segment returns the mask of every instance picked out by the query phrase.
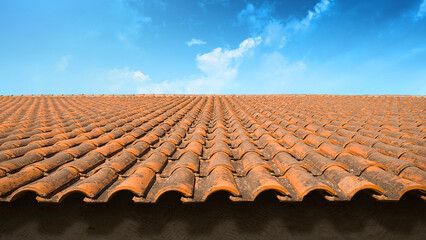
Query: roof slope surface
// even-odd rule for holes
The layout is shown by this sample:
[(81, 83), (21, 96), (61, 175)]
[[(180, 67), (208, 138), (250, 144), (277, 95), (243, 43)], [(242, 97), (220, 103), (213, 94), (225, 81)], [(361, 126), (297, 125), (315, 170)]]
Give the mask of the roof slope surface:
[(203, 202), (216, 191), (228, 192), (232, 201), (252, 201), (264, 191), (273, 191), (280, 201), (301, 201), (308, 193), (317, 191), (329, 200), (350, 200), (356, 193), (363, 191), (380, 200), (398, 200), (405, 194), (413, 193), (424, 199), (426, 190), (426, 118), (425, 114), (426, 96), (334, 96), (312, 95), (206, 96), (164, 95), (90, 96), (0, 96), (0, 201), (11, 201), (28, 192), (34, 192), (38, 201), (59, 202), (73, 193), (85, 194), (84, 202), (105, 202), (121, 191), (131, 191), (134, 202), (156, 202), (165, 192), (176, 191), (181, 193), (183, 202)]

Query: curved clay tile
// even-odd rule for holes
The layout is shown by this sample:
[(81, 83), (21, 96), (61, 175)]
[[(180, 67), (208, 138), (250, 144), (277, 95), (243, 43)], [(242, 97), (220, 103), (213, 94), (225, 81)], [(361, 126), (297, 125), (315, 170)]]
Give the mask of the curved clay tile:
[(125, 151), (124, 151), (117, 156), (110, 159), (106, 162), (97, 167), (95, 171), (99, 169), (106, 168), (111, 168), (115, 171), (117, 172), (121, 172), (128, 168), (136, 162), (136, 158), (132, 153)]
[(417, 145), (418, 146), (426, 146), (426, 139), (414, 138), (416, 137), (408, 136), (404, 136), (400, 138), (404, 140), (405, 140)]
[(10, 172), (15, 171), (29, 164), (39, 161), (43, 159), (43, 157), (40, 153), (34, 152), (33, 153), (29, 153), (21, 157), (15, 158), (7, 161), (1, 162), (0, 163), (0, 169), (7, 171), (5, 172)]
[(306, 157), (308, 154), (313, 152), (317, 150), (316, 149), (310, 146), (305, 143), (300, 141), (301, 142), (296, 143), (291, 149), (299, 155), (302, 159)]
[(123, 146), (116, 142), (112, 141), (110, 141), (110, 142), (103, 146), (98, 148), (95, 150), (93, 151), (96, 152), (100, 153), (105, 157), (107, 157), (113, 155), (113, 154), (118, 152), (122, 150), (123, 148)]
[(321, 127), (316, 124), (311, 122), (312, 123), (310, 123), (304, 127), (306, 128), (306, 129), (312, 132), (315, 132)]
[(347, 137), (337, 134), (333, 134), (329, 136), (328, 139), (331, 143), (340, 145), (345, 148), (348, 144), (352, 142), (357, 142), (351, 138)]
[(260, 156), (258, 153), (254, 152), (250, 152), (246, 154), (245, 154), (243, 158), (241, 159), (243, 166), (244, 175), (246, 175), (254, 168), (258, 166), (262, 166), (264, 169), (268, 169), (269, 171), (273, 172), (273, 171), (272, 167), (267, 164)]
[(96, 146), (97, 147), (103, 145), (107, 143), (113, 139), (114, 138), (107, 134), (105, 134), (97, 138), (93, 139), (92, 139), (88, 141), (87, 142)]
[(426, 147), (423, 145), (408, 144), (404, 144), (406, 145), (402, 146), (410, 150), (419, 155), (426, 156)]
[(282, 186), (274, 177), (272, 177), (270, 172), (262, 166), (256, 166), (248, 173), (247, 177), (248, 181), (248, 185), (250, 186), (252, 199), (253, 200), (262, 192), (264, 191), (273, 190), (277, 192), (282, 195), (290, 195), (289, 191)]
[(174, 161), (167, 165), (170, 165), (170, 168), (164, 170), (162, 175), (166, 176), (170, 176), (170, 174), (174, 172), (177, 169), (183, 167), (187, 168), (193, 171), (194, 172), (199, 172), (199, 164), (200, 164), (198, 156), (195, 153), (191, 152), (187, 152), (183, 154), (182, 154), (178, 160)]
[(156, 135), (152, 133), (149, 133), (143, 137), (139, 140), (137, 141), (143, 141), (150, 145), (152, 145), (159, 141), (159, 137)]
[(372, 147), (376, 144), (380, 142), (378, 139), (365, 136), (358, 134), (356, 134), (352, 139), (357, 142), (361, 144), (368, 145), (366, 146)]
[(255, 145), (252, 141), (245, 141), (241, 143), (236, 150), (237, 154), (236, 158), (239, 159), (241, 159), (246, 153), (251, 152), (255, 152), (259, 154), (261, 154), (260, 149), (259, 151)]
[(155, 152), (155, 150), (148, 158), (140, 163), (140, 165), (146, 167), (150, 168), (155, 172), (159, 172), (163, 169), (167, 162), (167, 156), (159, 152)]
[(179, 157), (185, 153), (188, 152), (192, 152), (199, 156), (201, 155), (203, 150), (203, 146), (198, 142), (191, 142), (183, 149), (181, 149), (178, 155), (178, 157)]
[(162, 128), (159, 126), (155, 128), (151, 131), (151, 133), (157, 135), (155, 136), (160, 137), (164, 135), (166, 131)]
[(212, 144), (213, 144), (209, 151), (208, 152), (208, 158), (211, 158), (215, 153), (222, 152), (228, 154), (229, 156), (233, 156), (232, 155), (229, 145), (223, 141), (219, 141), (215, 139), (214, 139)]
[(166, 141), (173, 142), (171, 143), (175, 144), (175, 146), (179, 145), (182, 141), (182, 137), (178, 134), (174, 132), (170, 134), (165, 140)]
[[(182, 201), (202, 201), (211, 193), (217, 191), (228, 191), (234, 201), (250, 201), (265, 189), (276, 191), (280, 200), (299, 201), (312, 190), (325, 191), (339, 200), (350, 200), (356, 193), (365, 189), (375, 191), (374, 197), (385, 200), (396, 200), (408, 192), (416, 191), (424, 198), (426, 159), (426, 123), (423, 110), (426, 98), (417, 96), (360, 96), (286, 95), (221, 96), (139, 95), (123, 96), (101, 95), (78, 96), (0, 96), (3, 108), (0, 114), (0, 201), (10, 201), (28, 191), (35, 193), (38, 201), (58, 201), (74, 191), (88, 196), (84, 201), (97, 202), (107, 202), (116, 192), (129, 191), (135, 195), (134, 201), (145, 202), (155, 202), (157, 193), (168, 188), (183, 193), (184, 189), (172, 185), (184, 181), (193, 193), (183, 197)], [(279, 185), (285, 188), (291, 196), (283, 194)], [(182, 173), (181, 177), (175, 178), (177, 173)]]
[(43, 176), (43, 172), (39, 169), (34, 167), (26, 167), (19, 172), (12, 174), (2, 178), (0, 178), (0, 196), (2, 196), (16, 189), (21, 186), (22, 186)]
[(411, 162), (415, 163), (416, 165), (417, 166), (423, 170), (426, 170), (426, 157), (421, 156), (416, 154), (412, 152), (405, 152), (407, 153), (403, 153), (399, 158), (400, 159)]
[(204, 179), (204, 183), (200, 184), (197, 190), (201, 192), (199, 201), (205, 201), (209, 196), (215, 192), (220, 191), (226, 191), (230, 193), (235, 196), (240, 195), (238, 188), (230, 170), (224, 167), (217, 167)]
[(131, 146), (125, 149), (135, 155), (136, 157), (140, 157), (143, 154), (149, 149), (149, 145), (145, 142), (142, 141), (136, 142)]
[(326, 129), (324, 127), (320, 127), (322, 128), (318, 129), (316, 133), (323, 137), (327, 138), (330, 137), (333, 133), (334, 135), (334, 132)]
[(323, 142), (327, 141), (327, 139), (318, 135), (314, 133), (309, 133), (304, 140), (306, 142), (317, 147), (318, 148)]
[(357, 142), (350, 142), (345, 148), (350, 152), (355, 155), (358, 155), (363, 157), (364, 158), (368, 158), (370, 154), (374, 153), (372, 152), (377, 152), (378, 150), (359, 143)]
[(306, 163), (299, 161), (288, 153), (286, 152), (281, 152), (277, 154), (272, 160), (276, 165), (280, 171), (280, 175), (284, 175), (286, 173), (288, 169), (292, 167), (297, 166), (310, 170)]
[[(239, 136), (234, 137), (233, 144), (232, 144), (234, 148), (238, 148), (243, 142), (249, 141), (253, 143), (255, 142), (245, 133), (246, 134), (237, 135)], [(269, 134), (268, 136), (270, 136)]]
[(277, 141), (273, 136), (269, 135), (263, 135), (258, 141), (258, 143), (259, 147), (263, 148), (268, 144), (271, 142), (273, 142)]
[(55, 145), (44, 147), (37, 149), (31, 150), (33, 151), (28, 152), (28, 154), (35, 152), (41, 154), (43, 157), (50, 156), (57, 153), (58, 152), (69, 148), (67, 145), (63, 144), (55, 144)]
[(315, 169), (318, 171), (317, 175), (321, 175), (324, 171), (330, 167), (334, 166), (338, 166), (346, 170), (348, 170), (349, 169), (347, 165), (341, 162), (335, 161), (332, 160), (328, 158), (317, 152), (310, 152), (305, 158), (305, 162), (312, 166), (310, 169)]
[(273, 141), (268, 142), (264, 149), (264, 153), (265, 157), (269, 159), (273, 159), (278, 153), (283, 152), (290, 152), (286, 148), (280, 145), (277, 140)]
[(399, 147), (394, 146), (381, 142), (376, 142), (378, 143), (374, 144), (374, 148), (376, 148), (381, 152), (387, 155), (390, 155), (395, 157), (398, 158), (403, 154), (410, 151), (410, 150)]
[(116, 142), (122, 146), (123, 147), (131, 143), (136, 140), (136, 137), (133, 136), (129, 134), (126, 135), (115, 140), (115, 142)]
[(259, 128), (255, 128), (257, 129), (253, 131), (252, 135), (253, 139), (257, 140), (258, 139), (264, 135), (265, 134), (269, 134), (270, 136), (271, 132), (270, 134), (266, 129), (262, 127), (257, 127)]
[(64, 168), (51, 174), (50, 175), (35, 182), (20, 188), (16, 191), (11, 194), (11, 200), (15, 199), (24, 192), (28, 191), (33, 192), (42, 197), (46, 197), (57, 190), (66, 184), (78, 178), (79, 174), (76, 169), (69, 167), (71, 168)]
[(415, 164), (411, 162), (406, 161), (390, 156), (385, 155), (379, 152), (375, 152), (371, 154), (370, 153), (369, 159), (383, 166), (384, 167), (380, 167), (385, 170), (389, 170), (393, 171), (397, 175), (406, 168), (411, 166), (415, 166)]
[(399, 176), (410, 180), (417, 183), (424, 185), (426, 185), (426, 173), (420, 169), (416, 167), (410, 167), (412, 166), (405, 168), (400, 172)]
[(166, 142), (161, 143), (161, 145), (155, 150), (158, 151), (166, 155), (167, 156), (168, 156), (172, 155), (176, 148), (175, 144), (174, 144), (171, 142), (166, 141)]
[(215, 168), (219, 167), (223, 167), (228, 169), (233, 172), (235, 172), (236, 171), (231, 161), (229, 156), (225, 153), (221, 152), (216, 152), (208, 161), (207, 160), (208, 164), (205, 175), (209, 175)]
[(183, 196), (187, 197), (191, 197), (193, 193), (194, 187), (195, 177), (193, 172), (187, 168), (183, 167), (175, 170), (170, 176), (170, 177), (162, 181), (157, 180), (158, 188), (153, 193), (153, 200), (155, 201), (163, 194), (167, 192), (174, 191), (180, 192)]
[(199, 144), (205, 145), (206, 142), (205, 137), (204, 135), (203, 137), (203, 135), (199, 133), (194, 133), (196, 134), (193, 134), (189, 137), (189, 141), (191, 142), (195, 142), (194, 141), (201, 143)]
[(68, 196), (74, 193), (81, 193), (90, 198), (94, 198), (103, 190), (109, 185), (112, 184), (110, 183), (118, 177), (115, 171), (109, 168), (105, 168), (100, 170), (91, 176), (82, 180), (78, 181), (64, 190), (59, 192), (53, 196), (51, 198), (49, 201), (60, 202)]
[(426, 186), (412, 181), (398, 176), (386, 171), (376, 167), (369, 167), (360, 175), (363, 177), (382, 188), (387, 192), (385, 194), (387, 199), (394, 200), (398, 200), (406, 193), (410, 191), (414, 191), (414, 190), (426, 192)]
[(307, 135), (311, 134), (312, 132), (309, 131), (303, 128), (299, 128), (299, 129), (295, 131), (295, 133), (299, 138), (304, 140), (305, 139)]
[(60, 168), (68, 167), (68, 166), (72, 167), (76, 169), (80, 172), (86, 172), (105, 160), (105, 158), (101, 153), (97, 152), (93, 152), (88, 154), (81, 158), (77, 159), (62, 166)]
[(152, 185), (155, 180), (155, 172), (148, 168), (144, 167), (138, 167), (133, 173), (123, 180), (117, 185), (110, 190), (109, 190), (107, 194), (106, 201), (110, 199), (116, 194), (121, 191), (130, 191), (137, 196), (141, 197), (145, 196), (148, 190)]
[(97, 148), (96, 147), (96, 146), (88, 142), (85, 142), (78, 146), (67, 149), (64, 151), (63, 152), (69, 153), (73, 155), (75, 157), (79, 157)]
[[(344, 164), (350, 168), (353, 172), (354, 175), (359, 176), (365, 169), (369, 167), (374, 166), (384, 169), (388, 169), (385, 165), (380, 162), (374, 161), (369, 160), (362, 157), (353, 155), (350, 153), (344, 152), (337, 157), (335, 161), (340, 162)], [(374, 155), (375, 153), (371, 153), (370, 157)]]
[[(208, 132), (213, 133), (215, 133), (217, 129), (218, 130), (220, 131), (225, 130), (226, 133), (227, 129), (226, 125), (224, 121), (216, 121), (211, 129), (212, 130)], [(219, 130), (220, 127), (223, 130)]]
[[(386, 134), (381, 134), (377, 136), (377, 139), (385, 143), (395, 146), (402, 146), (405, 142), (406, 144), (406, 140), (401, 139), (397, 138), (395, 138)], [(384, 133), (383, 131), (380, 133)]]
[(303, 199), (306, 195), (312, 191), (318, 190), (325, 191), (329, 195), (334, 196), (338, 194), (330, 187), (321, 182), (318, 178), (314, 177), (306, 171), (307, 170), (297, 166), (294, 166), (288, 170), (284, 176), (291, 184), (297, 193), (299, 199)]
[(378, 186), (370, 182), (354, 176), (345, 170), (340, 167), (336, 166), (332, 166), (325, 171), (324, 175), (338, 186), (345, 194), (348, 199), (350, 199), (356, 194), (361, 191), (366, 190), (371, 190), (377, 194), (382, 195), (386, 194), (384, 190)]
[[(342, 147), (338, 145), (334, 144), (330, 142), (323, 142), (319, 147), (320, 150), (326, 154), (332, 157), (332, 159), (336, 159), (338, 156), (344, 152), (345, 152), (345, 148)], [(351, 144), (350, 142), (349, 145)]]
[(85, 141), (89, 139), (88, 138), (80, 135), (80, 137), (78, 137), (74, 138), (61, 141), (55, 144), (64, 144), (68, 146), (68, 148), (80, 144)]

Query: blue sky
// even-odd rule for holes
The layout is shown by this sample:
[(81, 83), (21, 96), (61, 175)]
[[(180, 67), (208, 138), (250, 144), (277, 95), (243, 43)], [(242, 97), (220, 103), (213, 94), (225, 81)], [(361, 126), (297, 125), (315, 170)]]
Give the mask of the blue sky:
[(124, 0), (106, 1), (85, 0), (75, 1), (0, 1), (0, 94), (124, 94), (157, 93), (274, 94), (286, 93), (311, 94), (401, 94), (426, 95), (426, 0), (357, 0), (288, 0), (276, 1), (218, 0), (180, 1), (176, 0), (128, 1)]

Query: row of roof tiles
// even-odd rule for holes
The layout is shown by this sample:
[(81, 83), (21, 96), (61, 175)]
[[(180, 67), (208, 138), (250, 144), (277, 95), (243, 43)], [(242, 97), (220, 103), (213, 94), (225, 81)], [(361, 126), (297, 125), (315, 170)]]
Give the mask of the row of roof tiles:
[(405, 194), (413, 193), (425, 199), (426, 185), (426, 143), (425, 97), (375, 96), (269, 95), (259, 96), (179, 96), (132, 95), (128, 96), (10, 96), (0, 97), (0, 201), (11, 201), (28, 192), (36, 193), (38, 201), (59, 202), (72, 193), (83, 193), (87, 202), (106, 202), (120, 191), (131, 191), (136, 202), (154, 202), (165, 193), (172, 191), (181, 192), (183, 202), (204, 201), (214, 192), (227, 191), (233, 201), (251, 201), (264, 191), (274, 190), (278, 199), (285, 201), (300, 201), (312, 191), (318, 191), (329, 200), (349, 200), (360, 191), (371, 193), (372, 197), (381, 200), (398, 200)]

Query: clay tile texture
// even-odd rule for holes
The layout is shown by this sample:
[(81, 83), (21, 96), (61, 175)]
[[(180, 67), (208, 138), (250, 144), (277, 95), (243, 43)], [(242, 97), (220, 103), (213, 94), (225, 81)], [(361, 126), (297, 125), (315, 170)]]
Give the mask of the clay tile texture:
[(426, 201), (426, 96), (262, 95), (96, 95), (42, 96), (0, 96), (0, 201), (9, 202), (29, 193), (40, 202), (60, 202), (74, 194), (83, 194), (85, 202), (108, 202), (121, 192), (132, 195), (135, 202), (153, 203), (169, 192), (180, 194), (182, 202), (203, 202), (217, 192), (226, 193), (231, 201), (253, 201), (265, 192), (273, 193), (280, 201), (302, 201), (308, 194), (319, 194), (329, 201), (349, 201), (361, 192), (380, 201), (396, 201), (409, 194)]

